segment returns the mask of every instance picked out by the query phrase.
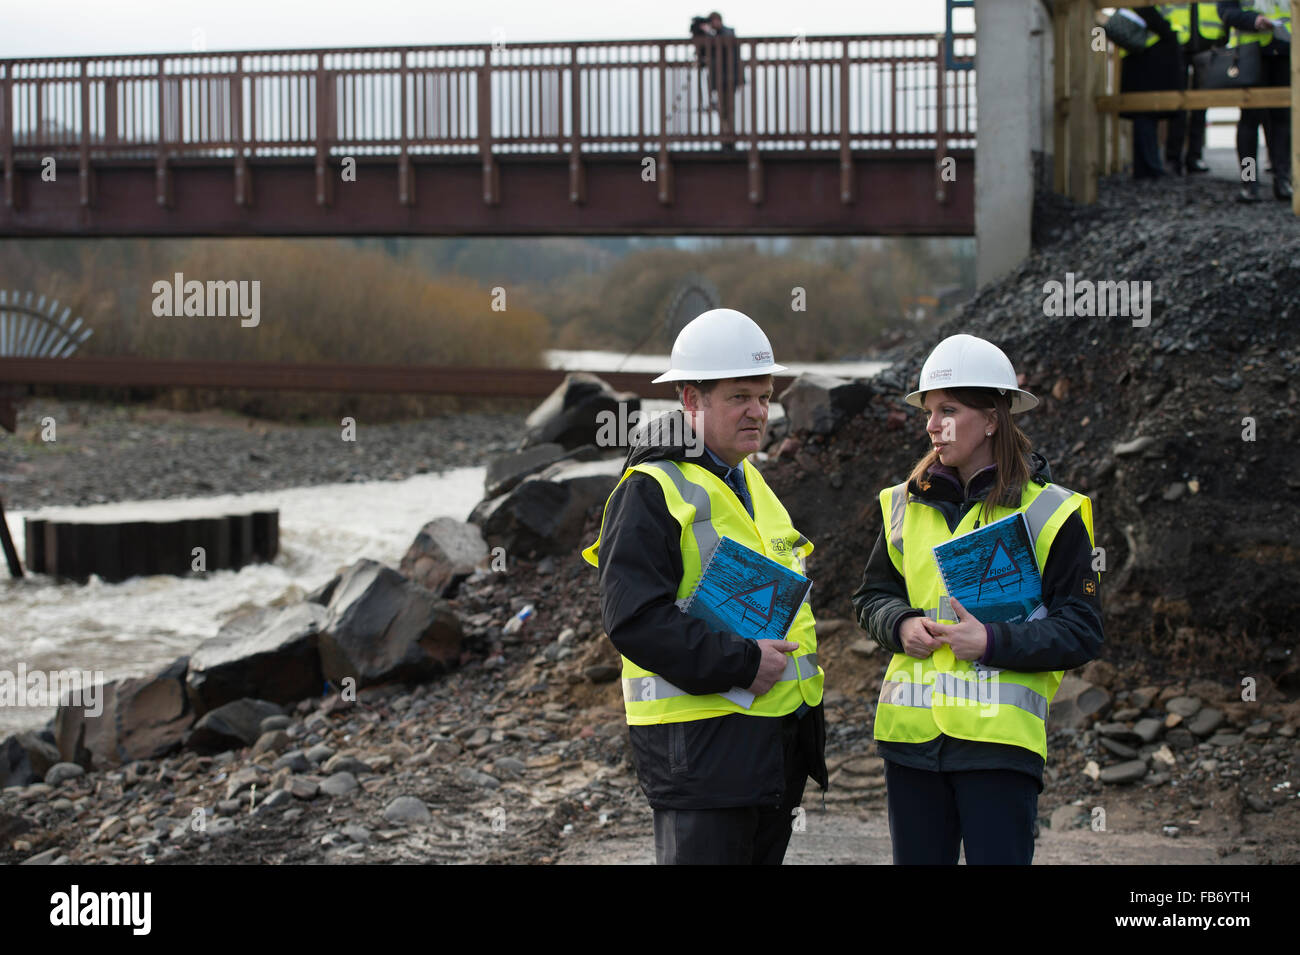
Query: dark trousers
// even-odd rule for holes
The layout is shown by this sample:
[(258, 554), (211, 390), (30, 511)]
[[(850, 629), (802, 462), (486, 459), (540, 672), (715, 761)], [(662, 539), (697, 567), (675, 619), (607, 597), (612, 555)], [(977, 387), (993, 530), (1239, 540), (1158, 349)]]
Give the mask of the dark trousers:
[(690, 864), (781, 865), (791, 835), (795, 809), (802, 800), (808, 775), (808, 766), (799, 747), (797, 716), (784, 717), (782, 729), (785, 772), (785, 791), (780, 807), (747, 807), (695, 810), (657, 809), (652, 813), (657, 864)]
[(1183, 147), (1186, 141), (1186, 154), (1185, 159), (1187, 163), (1202, 159), (1207, 125), (1206, 110), (1178, 112), (1169, 122), (1166, 144), (1166, 160), (1172, 165), (1184, 162)]
[[(1186, 163), (1202, 159), (1207, 126), (1206, 109), (1190, 111), (1179, 111), (1169, 120), (1165, 146), (1166, 161), (1175, 166), (1184, 161), (1183, 148), (1186, 143)], [(1195, 72), (1191, 71), (1187, 89), (1198, 89), (1195, 80)]]
[(1158, 135), (1158, 120), (1149, 116), (1141, 116), (1133, 119), (1133, 171), (1135, 179), (1159, 177), (1164, 173), (1160, 156), (1160, 147)]
[[(1237, 151), (1240, 171), (1240, 161), (1247, 158), (1256, 159), (1258, 145), (1258, 130), (1262, 125), (1269, 155), (1275, 175), (1289, 180), (1291, 164), (1291, 139), (1290, 110), (1286, 108), (1271, 109), (1241, 109), (1237, 131)], [(1264, 79), (1261, 86), (1290, 86), (1289, 57), (1277, 55), (1266, 55), (1262, 57)]]
[(1038, 782), (1030, 775), (1012, 770), (975, 770), (951, 772), (934, 772), (903, 766), (885, 759), (888, 813), (895, 865), (956, 865), (963, 842), (968, 865), (1030, 865), (1034, 850), (1033, 830), (1037, 811)]

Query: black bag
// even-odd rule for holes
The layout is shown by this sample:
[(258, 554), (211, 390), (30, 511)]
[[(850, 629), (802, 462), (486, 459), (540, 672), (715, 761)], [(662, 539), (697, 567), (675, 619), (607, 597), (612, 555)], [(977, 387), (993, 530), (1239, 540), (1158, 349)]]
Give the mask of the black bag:
[(1198, 89), (1220, 89), (1249, 87), (1261, 85), (1263, 74), (1260, 45), (1255, 42), (1234, 47), (1209, 49), (1192, 57)]
[(1129, 52), (1136, 52), (1145, 49), (1150, 32), (1145, 25), (1117, 12), (1110, 16), (1103, 28), (1108, 39), (1116, 45)]

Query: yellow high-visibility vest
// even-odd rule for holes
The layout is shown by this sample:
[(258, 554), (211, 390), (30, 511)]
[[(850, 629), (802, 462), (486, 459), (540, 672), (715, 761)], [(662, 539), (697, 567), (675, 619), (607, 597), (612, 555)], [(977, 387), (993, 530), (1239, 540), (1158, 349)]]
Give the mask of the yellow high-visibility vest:
[[(1024, 672), (986, 667), (976, 662), (957, 659), (946, 643), (924, 660), (896, 652), (885, 673), (875, 718), (875, 739), (892, 742), (915, 743), (931, 741), (942, 733), (957, 738), (1014, 745), (1030, 749), (1046, 759), (1046, 728), (1049, 705), (1062, 680), (1063, 671)], [(973, 507), (951, 532), (942, 511), (909, 494), (906, 483), (882, 490), (879, 498), (888, 538), (889, 557), (906, 582), (909, 605), (924, 610), (931, 619), (956, 619), (947, 612), (947, 599), (931, 547), (974, 529), (983, 508)], [(1024, 511), (1039, 568), (1044, 567), (1057, 532), (1070, 515), (1078, 511), (1093, 541), (1091, 499), (1055, 484), (1041, 485), (1026, 481), (1018, 508), (990, 506), (988, 523)]]
[(1201, 39), (1214, 43), (1222, 39), (1224, 35), (1223, 26), (1215, 3), (1198, 3), (1184, 5), (1164, 4), (1158, 8), (1170, 23), (1178, 36), (1180, 44), (1187, 45), (1191, 39), (1191, 17), (1193, 5), (1196, 9), (1198, 22), (1197, 31)]
[(1191, 38), (1191, 5), (1162, 4), (1157, 6), (1157, 10), (1164, 16), (1174, 31), (1180, 45), (1187, 45)]
[(1198, 32), (1202, 38), (1214, 44), (1225, 37), (1225, 31), (1215, 3), (1196, 3), (1198, 14)]
[[(725, 482), (702, 466), (682, 461), (659, 460), (635, 465), (623, 473), (619, 485), (635, 471), (652, 477), (661, 487), (669, 511), (681, 527), (682, 578), (676, 595), (679, 602), (689, 596), (699, 581), (703, 566), (723, 535), (802, 575), (805, 559), (814, 546), (793, 527), (788, 513), (754, 466), (745, 459), (743, 469), (754, 510), (752, 518)], [(813, 707), (821, 702), (825, 672), (818, 666), (814, 617), (806, 600), (800, 607), (785, 638), (800, 647), (787, 655), (787, 665), (779, 681), (747, 708), (719, 694), (692, 695), (623, 656), (622, 683), (627, 723), (640, 725), (699, 720), (737, 713), (768, 717), (783, 716), (796, 710), (803, 702)], [(581, 553), (588, 562), (598, 567), (600, 538)]]
[[(1273, 21), (1280, 22), (1284, 25), (1287, 36), (1291, 36), (1291, 27), (1290, 4), (1275, 2), (1262, 4), (1260, 8), (1256, 8), (1250, 0), (1242, 0), (1242, 12), (1261, 14)], [(1254, 42), (1266, 47), (1275, 39), (1272, 31), (1260, 32), (1243, 31), (1234, 28), (1228, 46), (1233, 47)]]

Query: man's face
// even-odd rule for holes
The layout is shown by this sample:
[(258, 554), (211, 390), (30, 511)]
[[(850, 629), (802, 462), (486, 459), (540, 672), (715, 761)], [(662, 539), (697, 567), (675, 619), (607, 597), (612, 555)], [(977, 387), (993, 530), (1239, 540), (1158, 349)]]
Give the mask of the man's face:
[(735, 466), (746, 456), (761, 449), (765, 434), (770, 400), (773, 391), (771, 374), (744, 378), (720, 380), (706, 398), (694, 385), (686, 385), (683, 394), (683, 404), (697, 433), (708, 447), (729, 465)]
[(709, 22), (712, 28), (716, 31), (721, 29), (723, 24), (721, 16), (716, 16), (716, 15), (710, 18)]

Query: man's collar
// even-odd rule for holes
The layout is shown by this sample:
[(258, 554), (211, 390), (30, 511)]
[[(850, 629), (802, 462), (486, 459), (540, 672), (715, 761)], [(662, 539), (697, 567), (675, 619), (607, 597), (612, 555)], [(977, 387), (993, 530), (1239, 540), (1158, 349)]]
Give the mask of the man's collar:
[(744, 461), (736, 465), (729, 465), (724, 461), (705, 444), (704, 447), (712, 461), (728, 473), (734, 468), (738, 468), (742, 467)]

